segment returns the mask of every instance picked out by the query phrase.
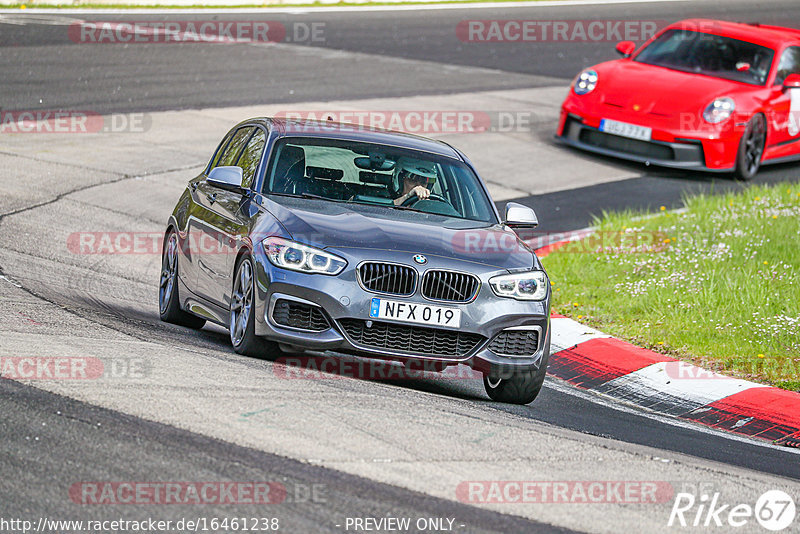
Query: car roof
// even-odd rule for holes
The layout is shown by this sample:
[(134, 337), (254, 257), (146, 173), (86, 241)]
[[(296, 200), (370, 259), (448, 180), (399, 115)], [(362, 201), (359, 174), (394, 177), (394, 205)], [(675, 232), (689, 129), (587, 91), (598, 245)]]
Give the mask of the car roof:
[(672, 24), (667, 28), (680, 28), (714, 34), (754, 43), (778, 50), (784, 43), (800, 41), (800, 30), (798, 29), (754, 23), (742, 23), (699, 18), (685, 20)]
[(455, 148), (444, 142), (412, 134), (344, 123), (306, 119), (294, 119), (271, 117), (262, 117), (243, 121), (247, 123), (258, 122), (269, 126), (278, 133), (279, 137), (312, 137), (367, 142), (426, 152), (463, 161), (463, 157)]

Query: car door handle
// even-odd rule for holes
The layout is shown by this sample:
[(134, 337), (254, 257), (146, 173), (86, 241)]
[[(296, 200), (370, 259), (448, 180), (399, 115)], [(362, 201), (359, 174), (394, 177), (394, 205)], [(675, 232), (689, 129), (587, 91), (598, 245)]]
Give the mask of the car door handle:
[(215, 203), (216, 199), (217, 193), (212, 193), (214, 194), (209, 195), (208, 200), (209, 198), (209, 203), (211, 204)]

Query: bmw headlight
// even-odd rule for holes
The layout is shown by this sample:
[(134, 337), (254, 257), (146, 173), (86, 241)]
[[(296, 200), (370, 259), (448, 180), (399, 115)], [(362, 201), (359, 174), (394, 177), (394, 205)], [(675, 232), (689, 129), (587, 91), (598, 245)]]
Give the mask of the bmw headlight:
[(277, 237), (268, 237), (262, 242), (266, 253), (271, 263), (278, 267), (308, 273), (335, 275), (340, 273), (347, 264), (346, 260), (335, 255), (319, 249)]
[(594, 90), (598, 81), (598, 74), (593, 70), (586, 70), (581, 72), (575, 81), (573, 88), (575, 94), (580, 95), (588, 94)]
[(496, 296), (512, 298), (519, 300), (530, 300), (541, 301), (547, 296), (548, 288), (548, 278), (544, 271), (532, 271), (526, 272), (496, 276), (490, 279), (489, 283)]
[(711, 102), (705, 109), (703, 113), (703, 117), (708, 123), (716, 124), (727, 120), (732, 114), (735, 109), (735, 103), (733, 99), (728, 97), (721, 98), (718, 98)]

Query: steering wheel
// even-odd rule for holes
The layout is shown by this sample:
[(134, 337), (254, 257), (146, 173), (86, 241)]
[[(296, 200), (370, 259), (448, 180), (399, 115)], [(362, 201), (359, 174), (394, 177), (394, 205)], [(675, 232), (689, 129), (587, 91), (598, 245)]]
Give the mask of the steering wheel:
[(442, 202), (449, 204), (449, 203), (445, 198), (440, 195), (431, 193), (428, 198), (422, 199), (416, 195), (414, 195), (408, 198), (400, 205), (410, 207), (417, 203), (421, 200), (430, 200)]

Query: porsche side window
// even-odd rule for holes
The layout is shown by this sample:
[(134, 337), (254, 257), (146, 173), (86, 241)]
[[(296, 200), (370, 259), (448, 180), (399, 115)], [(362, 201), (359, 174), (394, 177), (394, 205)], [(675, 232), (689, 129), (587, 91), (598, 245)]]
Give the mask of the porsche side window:
[(257, 168), (264, 150), (266, 136), (264, 130), (258, 127), (242, 152), (236, 164), (243, 169), (243, 176), (242, 187), (246, 188), (250, 187)]
[(779, 63), (775, 81), (775, 85), (781, 85), (789, 74), (800, 74), (800, 47), (790, 47), (784, 51), (784, 52)]
[(234, 165), (242, 149), (245, 145), (254, 127), (250, 126), (241, 128), (240, 128), (233, 137), (226, 148), (224, 154), (220, 159), (217, 166), (229, 166)]

